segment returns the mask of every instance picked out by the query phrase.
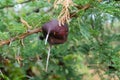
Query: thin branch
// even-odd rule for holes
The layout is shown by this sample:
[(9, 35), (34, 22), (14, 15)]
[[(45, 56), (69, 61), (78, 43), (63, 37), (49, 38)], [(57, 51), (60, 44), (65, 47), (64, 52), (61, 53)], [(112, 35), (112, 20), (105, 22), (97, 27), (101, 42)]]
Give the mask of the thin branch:
[(76, 14), (81, 10), (86, 10), (90, 8), (90, 4), (87, 4), (83, 6), (74, 6), (79, 9), (78, 10), (78, 11), (71, 13), (70, 14), (70, 18), (79, 16)]
[(13, 7), (18, 4), (22, 4), (27, 3), (35, 0), (29, 0), (19, 3), (12, 4), (3, 6), (0, 7), (0, 9), (8, 8), (9, 7)]
[(22, 18), (20, 18), (21, 23), (24, 24), (28, 31), (29, 30), (32, 28), (33, 27), (29, 25), (27, 21), (26, 21)]
[(12, 41), (14, 41), (18, 39), (23, 39), (28, 36), (35, 33), (42, 32), (42, 29), (41, 28), (37, 28), (33, 30), (31, 30), (28, 32), (22, 34), (18, 36), (12, 38), (8, 40), (6, 40), (0, 41), (0, 46), (2, 46), (6, 44), (8, 44)]

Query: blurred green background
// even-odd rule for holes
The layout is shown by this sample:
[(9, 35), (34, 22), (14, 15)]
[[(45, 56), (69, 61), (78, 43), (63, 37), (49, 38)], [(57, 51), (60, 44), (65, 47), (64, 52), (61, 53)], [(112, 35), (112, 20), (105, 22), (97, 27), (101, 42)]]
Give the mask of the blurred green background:
[[(120, 78), (120, 1), (118, 0), (73, 0), (73, 2), (79, 6), (83, 6), (86, 4), (90, 4), (90, 7), (86, 10), (79, 10), (74, 6), (70, 7), (70, 12), (77, 12), (76, 16), (70, 19), (69, 28), (69, 34), (67, 42), (65, 44), (53, 46), (51, 50), (51, 54), (49, 62), (48, 70), (49, 71), (45, 72), (45, 68), (47, 56), (48, 49), (49, 45), (45, 45), (43, 40), (39, 40), (39, 36), (43, 33), (39, 33), (33, 34), (23, 39), (23, 41), (24, 47), (21, 43), (21, 40), (19, 39), (16, 40), (7, 45), (0, 46), (0, 80), (119, 80)], [(51, 0), (49, 4), (46, 0), (0, 0), (0, 42), (6, 40), (24, 33), (28, 30), (27, 29), (20, 21), (20, 18), (22, 18), (26, 21), (27, 21), (30, 26), (32, 26), (32, 29), (39, 28), (45, 23), (51, 20), (52, 19), (57, 19), (61, 10), (61, 5), (60, 4), (58, 9), (54, 9), (53, 6), (55, 0)]]

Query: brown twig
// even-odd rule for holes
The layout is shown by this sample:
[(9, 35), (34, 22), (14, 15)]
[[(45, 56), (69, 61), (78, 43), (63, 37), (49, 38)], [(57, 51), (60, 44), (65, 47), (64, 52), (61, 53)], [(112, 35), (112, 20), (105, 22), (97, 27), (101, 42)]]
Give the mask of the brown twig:
[(9, 7), (13, 7), (18, 4), (22, 4), (27, 3), (31, 1), (35, 1), (33, 0), (29, 0), (19, 3), (9, 5), (1, 6), (0, 9), (8, 8)]
[(81, 10), (88, 10), (86, 9), (90, 8), (90, 4), (87, 4), (83, 6), (76, 6), (77, 9), (78, 7), (78, 11), (71, 13), (70, 14), (70, 18), (75, 17), (76, 17), (78, 12)]
[(12, 39), (0, 41), (0, 46), (2, 46), (6, 44), (8, 44), (12, 41), (14, 41), (18, 39), (23, 39), (28, 36), (35, 33), (42, 32), (42, 29), (41, 28), (37, 28), (33, 30), (31, 30), (28, 32), (26, 32), (18, 36), (11, 38)]

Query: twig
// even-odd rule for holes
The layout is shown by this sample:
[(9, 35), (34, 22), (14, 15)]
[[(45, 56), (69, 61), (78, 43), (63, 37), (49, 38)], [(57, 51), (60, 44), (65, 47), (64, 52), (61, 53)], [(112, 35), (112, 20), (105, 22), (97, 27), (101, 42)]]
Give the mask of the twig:
[(81, 10), (86, 10), (90, 8), (90, 4), (87, 4), (83, 6), (76, 6), (77, 9), (78, 7), (78, 11), (76, 11), (72, 13), (70, 13), (70, 18), (75, 17), (76, 17), (78, 12)]
[(22, 4), (27, 3), (31, 1), (35, 1), (33, 0), (29, 0), (19, 3), (17, 3), (9, 5), (1, 6), (0, 9), (8, 8), (9, 7), (13, 7), (18, 4)]
[(21, 24), (22, 22), (23, 26), (24, 24), (27, 29), (28, 30), (32, 29), (32, 26), (29, 25), (27, 21), (26, 21), (22, 18), (20, 18)]
[(42, 29), (41, 28), (37, 28), (33, 30), (31, 30), (28, 32), (26, 32), (18, 36), (12, 38), (8, 40), (6, 40), (0, 41), (0, 46), (2, 46), (6, 44), (8, 44), (12, 41), (10, 40), (14, 41), (18, 39), (23, 39), (28, 36), (35, 33), (42, 32)]

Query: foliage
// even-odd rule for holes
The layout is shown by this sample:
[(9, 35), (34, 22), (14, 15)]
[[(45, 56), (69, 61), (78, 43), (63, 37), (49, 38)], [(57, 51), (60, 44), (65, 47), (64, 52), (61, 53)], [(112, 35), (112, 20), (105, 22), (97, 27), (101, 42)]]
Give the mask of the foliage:
[[(90, 4), (89, 8), (85, 10), (80, 10), (74, 6), (70, 7), (70, 12), (76, 12), (76, 16), (72, 18), (71, 19), (69, 24), (69, 35), (68, 40), (65, 44), (59, 45), (55, 45), (51, 50), (51, 54), (49, 63), (48, 70), (49, 71), (45, 72), (46, 60), (47, 56), (48, 48), (49, 45), (45, 45), (43, 40), (39, 40), (39, 36), (43, 34), (41, 33), (33, 34), (23, 39), (23, 42), (19, 39), (12, 41), (9, 45), (7, 44), (0, 47), (0, 80), (98, 80), (94, 77), (96, 76), (102, 80), (110, 80), (114, 78), (114, 79), (119, 80), (120, 78), (120, 27), (120, 1), (108, 0), (73, 0), (74, 3), (80, 6), (84, 6), (86, 4)], [(30, 26), (32, 26), (32, 29), (42, 27), (42, 25), (52, 19), (56, 19), (58, 17), (61, 10), (61, 6), (57, 9), (53, 9), (54, 0), (51, 0), (49, 4), (46, 0), (27, 0), (29, 1), (23, 0), (0, 0), (0, 42), (6, 40), (24, 33), (27, 31), (27, 27), (23, 24), (20, 22), (20, 18), (22, 18), (26, 21), (27, 21)], [(98, 74), (99, 76), (96, 75)]]

